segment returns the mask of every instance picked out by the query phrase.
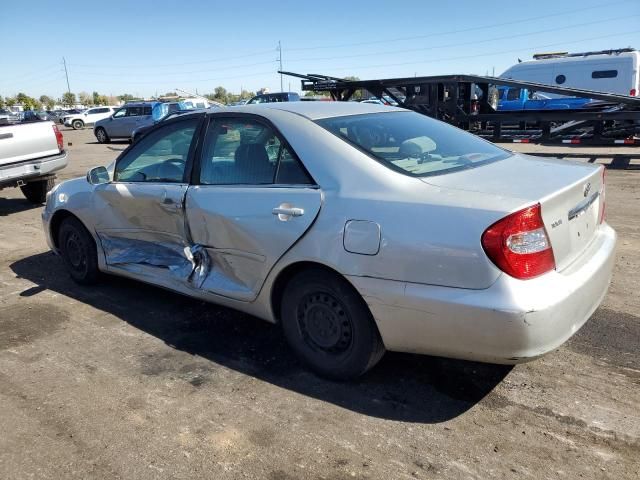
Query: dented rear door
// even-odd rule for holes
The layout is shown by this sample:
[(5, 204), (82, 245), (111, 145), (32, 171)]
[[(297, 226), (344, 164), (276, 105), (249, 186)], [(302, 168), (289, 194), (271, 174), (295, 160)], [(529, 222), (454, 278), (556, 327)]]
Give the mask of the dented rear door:
[(311, 227), (321, 208), (322, 193), (284, 138), (276, 131), (276, 127), (257, 115), (216, 115), (204, 140), (196, 177), (186, 196), (185, 207), (190, 236), (197, 259), (201, 266), (193, 284), (205, 291), (243, 301), (251, 301), (256, 298), (271, 268)]

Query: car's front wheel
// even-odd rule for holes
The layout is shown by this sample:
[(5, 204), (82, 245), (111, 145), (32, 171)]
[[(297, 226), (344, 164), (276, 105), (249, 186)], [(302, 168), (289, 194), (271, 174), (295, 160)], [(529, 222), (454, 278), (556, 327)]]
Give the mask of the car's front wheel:
[(60, 253), (72, 279), (76, 282), (82, 284), (92, 284), (97, 282), (99, 278), (99, 271), (97, 261), (97, 252), (96, 245), (91, 235), (80, 221), (74, 217), (67, 217), (62, 222), (58, 231), (58, 246)]
[(309, 367), (322, 376), (342, 380), (351, 379), (362, 375), (376, 364), (382, 357), (385, 350), (377, 328), (368, 307), (357, 291), (342, 277), (321, 269), (313, 269), (296, 274), (289, 282), (283, 295), (281, 307), (281, 319), (285, 337), (292, 348)]
[(103, 144), (108, 143), (110, 143), (110, 139), (105, 129), (100, 127), (95, 130), (95, 135), (98, 142)]
[(72, 127), (74, 130), (78, 130), (83, 128), (84, 126), (84, 122), (80, 120), (76, 120), (72, 122)]

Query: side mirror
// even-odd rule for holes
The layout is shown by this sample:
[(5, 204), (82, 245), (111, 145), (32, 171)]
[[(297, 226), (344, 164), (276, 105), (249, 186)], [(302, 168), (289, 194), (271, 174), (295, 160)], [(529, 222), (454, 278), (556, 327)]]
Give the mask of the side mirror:
[(110, 182), (109, 174), (107, 169), (103, 166), (98, 166), (100, 167), (95, 167), (88, 171), (86, 178), (88, 183), (92, 185), (98, 185), (108, 183)]

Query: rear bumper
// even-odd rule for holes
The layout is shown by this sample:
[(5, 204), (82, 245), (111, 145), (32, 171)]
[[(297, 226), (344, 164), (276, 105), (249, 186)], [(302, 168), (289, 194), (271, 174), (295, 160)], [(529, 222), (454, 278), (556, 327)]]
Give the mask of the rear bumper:
[(559, 347), (580, 329), (599, 305), (607, 292), (615, 259), (616, 233), (605, 223), (582, 255), (562, 272), (552, 272), (531, 280), (518, 280), (503, 274), (489, 289), (473, 290), (432, 286), (360, 277), (348, 277), (369, 305), (387, 349), (494, 363), (514, 364), (537, 358)]
[(30, 182), (40, 177), (49, 175), (54, 172), (65, 168), (67, 164), (67, 155), (65, 151), (60, 154), (42, 158), (23, 161), (7, 165), (0, 165), (0, 188), (16, 185), (18, 181)]

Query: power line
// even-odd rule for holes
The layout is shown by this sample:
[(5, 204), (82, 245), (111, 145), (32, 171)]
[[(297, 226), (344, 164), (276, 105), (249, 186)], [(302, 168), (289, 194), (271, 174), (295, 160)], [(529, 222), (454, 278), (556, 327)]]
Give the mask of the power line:
[[(267, 60), (269, 61), (258, 62), (246, 64), (242, 64), (212, 69), (190, 71), (186, 72), (171, 72), (161, 74), (150, 72), (145, 75), (161, 75), (165, 76), (170, 75), (186, 75), (200, 73), (206, 73), (222, 71), (261, 65), (269, 64), (273, 64), (273, 60)], [(80, 72), (84, 75), (111, 76), (122, 77), (123, 73), (84, 72)], [(141, 73), (135, 72), (135, 76), (144, 75), (146, 73)], [(74, 64), (74, 68), (78, 66)]]
[[(218, 77), (206, 79), (194, 79), (190, 78), (186, 79), (171, 79), (167, 81), (180, 83), (211, 82), (239, 78), (252, 77), (271, 74), (275, 72), (272, 70), (268, 70), (270, 71), (259, 72), (251, 74), (247, 74), (224, 77)], [(127, 85), (156, 85), (161, 84), (164, 80), (160, 79), (160, 80), (140, 82), (126, 82)], [(104, 81), (98, 80), (93, 83), (117, 83), (121, 84), (121, 81), (109, 80)]]
[(356, 58), (372, 56), (378, 56), (388, 54), (405, 53), (423, 51), (464, 46), (473, 45), (483, 43), (489, 43), (494, 41), (507, 40), (557, 31), (597, 24), (624, 19), (640, 17), (640, 15), (628, 15), (571, 25), (553, 28), (531, 32), (491, 38), (482, 40), (476, 40), (459, 43), (439, 45), (432, 45), (428, 47), (424, 47), (408, 49), (394, 50), (379, 52), (375, 52), (360, 54), (335, 56), (331, 57), (316, 57), (293, 59), (289, 60), (289, 62), (297, 63), (311, 61), (318, 61), (351, 58)]
[[(400, 66), (425, 64), (435, 62), (444, 62), (454, 60), (461, 60), (480, 57), (488, 57), (507, 53), (522, 52), (522, 48), (506, 50), (484, 54), (478, 54), (454, 57), (445, 57), (432, 59), (419, 62), (414, 61), (397, 63), (362, 66), (354, 67), (335, 67), (330, 71), (348, 71), (352, 73), (356, 73), (358, 69), (365, 69), (380, 68)], [(553, 47), (584, 42), (591, 40), (596, 40), (633, 34), (638, 32), (634, 31), (623, 32), (607, 35), (585, 38), (573, 41), (565, 42), (560, 42), (542, 45), (532, 46), (528, 47), (527, 50), (534, 50), (542, 48)]]
[[(138, 63), (134, 65), (115, 65), (109, 67), (111, 68), (151, 68), (172, 67), (201, 64), (216, 63), (223, 61), (232, 60), (243, 58), (247, 58), (261, 55), (272, 54), (274, 50), (265, 50), (267, 51), (256, 52), (244, 55), (238, 55), (209, 60), (201, 60), (197, 61), (180, 63), (147, 65)], [(104, 63), (100, 65), (96, 64), (74, 64), (74, 67), (80, 66), (85, 67), (104, 67)]]
[(426, 38), (430, 38), (438, 36), (463, 33), (504, 26), (522, 23), (530, 23), (531, 21), (555, 17), (566, 14), (574, 14), (603, 7), (610, 7), (636, 0), (620, 0), (622, 1), (604, 3), (582, 8), (577, 13), (576, 8), (535, 17), (527, 17), (521, 20), (514, 20), (505, 22), (462, 29), (411, 36), (391, 38), (392, 39), (381, 39), (369, 41), (340, 44), (316, 46), (314, 47), (301, 47), (291, 48), (287, 51), (302, 51), (339, 48), (357, 46), (396, 42)]

